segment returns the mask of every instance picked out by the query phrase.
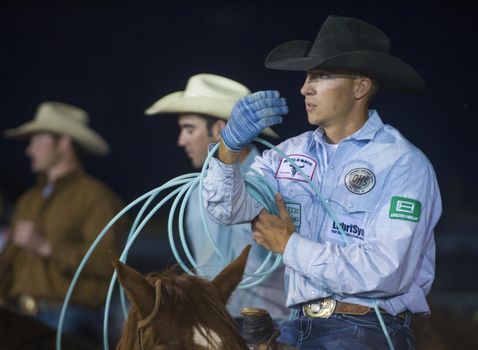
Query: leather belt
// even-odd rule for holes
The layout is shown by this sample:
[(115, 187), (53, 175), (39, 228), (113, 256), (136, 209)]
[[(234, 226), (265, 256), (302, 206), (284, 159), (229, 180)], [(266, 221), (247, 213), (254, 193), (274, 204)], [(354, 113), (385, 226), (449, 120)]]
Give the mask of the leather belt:
[[(365, 315), (374, 310), (373, 308), (367, 306), (338, 301), (331, 298), (326, 298), (318, 300), (309, 303), (303, 304), (302, 309), (305, 316), (316, 318), (329, 318), (333, 314), (358, 315)], [(406, 312), (403, 312), (399, 314), (396, 316), (405, 319)], [(385, 310), (380, 309), (380, 313), (388, 314)]]

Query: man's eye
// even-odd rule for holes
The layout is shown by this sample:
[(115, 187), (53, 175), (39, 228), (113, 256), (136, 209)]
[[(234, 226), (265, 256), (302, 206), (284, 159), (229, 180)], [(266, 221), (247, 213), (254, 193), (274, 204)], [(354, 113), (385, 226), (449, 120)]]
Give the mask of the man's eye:
[(330, 75), (326, 73), (322, 72), (318, 73), (316, 73), (316, 78), (319, 79), (329, 79)]
[(330, 77), (330, 75), (326, 73), (322, 72), (314, 72), (312, 73), (308, 73), (307, 77), (308, 76), (310, 80), (316, 80), (323, 79), (323, 80), (331, 78)]

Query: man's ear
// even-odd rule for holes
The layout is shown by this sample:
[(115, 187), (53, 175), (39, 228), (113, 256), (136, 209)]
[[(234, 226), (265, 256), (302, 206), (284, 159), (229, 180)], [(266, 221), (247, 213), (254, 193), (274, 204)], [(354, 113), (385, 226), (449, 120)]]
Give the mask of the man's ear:
[(217, 120), (213, 125), (211, 130), (212, 136), (216, 142), (219, 142), (221, 137), (221, 130), (225, 127), (226, 123), (226, 121), (221, 119), (217, 119)]
[(65, 152), (66, 151), (72, 151), (73, 149), (73, 140), (71, 136), (67, 135), (61, 135), (58, 140), (57, 143), (58, 148)]
[(366, 96), (371, 92), (373, 83), (371, 79), (366, 77), (358, 77), (355, 82), (355, 89), (354, 91), (355, 99), (359, 100)]

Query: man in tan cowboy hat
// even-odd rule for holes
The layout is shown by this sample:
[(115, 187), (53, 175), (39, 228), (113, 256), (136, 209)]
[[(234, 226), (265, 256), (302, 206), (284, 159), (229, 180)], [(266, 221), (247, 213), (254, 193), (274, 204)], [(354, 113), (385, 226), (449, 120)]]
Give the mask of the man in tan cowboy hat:
[(241, 99), (233, 107), (229, 121), (223, 130), (218, 159), (212, 160), (204, 185), (208, 211), (225, 224), (254, 220), (253, 228), (255, 241), (270, 250), (282, 254), (286, 268), (287, 306), (297, 311), (297, 317), (283, 324), (279, 340), (302, 349), (414, 349), (414, 337), (410, 325), (411, 313), (430, 313), (426, 298), (433, 282), (435, 253), (434, 228), (441, 214), (441, 200), (433, 167), (423, 153), (410, 143), (394, 128), (383, 123), (377, 111), (369, 108), (370, 102), (380, 88), (416, 92), (424, 91), (424, 81), (412, 67), (390, 54), (390, 40), (380, 29), (359, 19), (330, 15), (323, 24), (314, 42), (294, 41), (281, 44), (270, 52), (265, 63), (268, 68), (305, 71), (307, 76), (301, 90), (309, 123), (318, 128), (287, 140), (278, 146), (289, 158), (284, 158), (273, 150), (266, 151), (250, 166), (278, 188), (275, 198), (279, 215), (271, 215), (245, 191), (243, 178), (237, 170), (240, 151), (264, 128), (281, 122), (288, 110), (286, 104), (277, 91), (261, 91)]
[[(249, 94), (249, 89), (236, 81), (221, 76), (210, 74), (200, 74), (189, 77), (185, 90), (169, 94), (159, 100), (146, 110), (146, 114), (157, 114), (178, 115), (178, 124), (180, 131), (178, 142), (178, 146), (184, 149), (194, 168), (200, 169), (207, 156), (209, 144), (219, 142), (221, 131), (225, 125), (234, 104), (238, 99)], [(273, 318), (279, 322), (288, 316), (288, 312), (285, 306), (285, 293), (283, 281), (283, 268), (281, 267), (268, 279), (261, 284), (251, 289), (240, 289), (236, 291), (228, 305), (228, 309), (234, 317), (240, 317), (241, 307), (257, 307), (267, 309)], [(217, 255), (204, 230), (199, 208), (197, 187), (189, 198), (186, 217), (186, 226), (188, 237), (193, 249), (195, 258), (201, 274), (213, 277), (227, 264)], [(246, 272), (253, 272), (259, 267), (267, 253), (263, 248), (259, 246), (252, 240), (250, 224), (227, 226), (222, 226), (208, 219), (208, 224), (211, 235), (219, 250), (224, 256), (229, 261), (238, 256), (246, 244), (254, 244), (249, 257)], [(258, 151), (252, 144), (241, 150), (241, 170), (246, 170), (252, 162)], [(263, 134), (275, 138), (279, 137), (271, 128), (263, 129)]]
[[(23, 194), (17, 201), (11, 224), (11, 233), (5, 249), (0, 256), (0, 299), (10, 307), (20, 312), (34, 316), (51, 326), (56, 327), (64, 297), (79, 263), (93, 242), (104, 227), (122, 207), (122, 202), (106, 185), (85, 173), (80, 160), (85, 155), (106, 155), (110, 148), (100, 135), (88, 127), (88, 114), (78, 107), (59, 102), (44, 102), (39, 105), (34, 120), (4, 132), (7, 138), (26, 138), (30, 141), (25, 153), (31, 160), (31, 171), (39, 175), (38, 183)], [(112, 268), (108, 253), (116, 247), (115, 241), (122, 227), (121, 223), (114, 226), (98, 246), (79, 279), (64, 321), (63, 330), (67, 333), (92, 337), (100, 333), (102, 316), (101, 309), (112, 272)]]

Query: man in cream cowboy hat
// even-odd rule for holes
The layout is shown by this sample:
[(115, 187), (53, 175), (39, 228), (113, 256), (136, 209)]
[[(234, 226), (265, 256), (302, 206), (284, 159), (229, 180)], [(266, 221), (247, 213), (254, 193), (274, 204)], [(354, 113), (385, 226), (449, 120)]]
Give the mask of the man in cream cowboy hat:
[[(190, 159), (193, 167), (197, 169), (201, 168), (207, 156), (209, 144), (218, 142), (221, 131), (229, 117), (233, 104), (240, 98), (250, 94), (249, 88), (233, 80), (213, 74), (198, 74), (190, 77), (184, 91), (178, 91), (167, 95), (160, 99), (144, 112), (149, 115), (156, 114), (171, 114), (178, 115), (178, 124), (181, 130), (178, 140), (178, 146), (183, 148)], [(261, 133), (268, 137), (278, 138), (277, 134), (270, 128), (266, 128)], [(245, 148), (241, 154), (241, 159), (245, 159), (251, 149)]]
[[(207, 156), (209, 144), (219, 142), (222, 128), (224, 127), (234, 104), (238, 99), (249, 94), (249, 89), (240, 83), (225, 77), (212, 74), (200, 74), (189, 77), (185, 90), (169, 94), (159, 100), (146, 110), (146, 114), (155, 114), (178, 115), (178, 123), (180, 130), (178, 141), (178, 146), (184, 149), (194, 168), (201, 168)], [(285, 294), (283, 282), (283, 268), (278, 268), (271, 277), (261, 284), (254, 288), (237, 290), (228, 305), (228, 309), (234, 317), (240, 317), (241, 307), (255, 307), (267, 309), (273, 318), (279, 322), (287, 317), (288, 313), (285, 307)], [(186, 226), (196, 261), (202, 274), (211, 277), (216, 275), (226, 263), (216, 254), (203, 229), (198, 200), (197, 187), (189, 199), (186, 217)], [(260, 265), (267, 253), (264, 249), (254, 243), (251, 237), (251, 224), (227, 226), (221, 226), (209, 219), (208, 224), (211, 234), (219, 249), (226, 259), (231, 260), (237, 256), (246, 244), (254, 244), (249, 257), (246, 271), (254, 272)], [(251, 145), (241, 151), (241, 169), (247, 169), (259, 151)], [(265, 128), (263, 134), (277, 139), (278, 135), (272, 129)]]
[(265, 178), (277, 188), (276, 201), (279, 215), (271, 215), (245, 191), (244, 182), (237, 170), (240, 151), (265, 127), (280, 123), (288, 111), (286, 102), (277, 91), (261, 91), (241, 99), (233, 107), (228, 123), (223, 130), (217, 159), (213, 159), (204, 183), (204, 191), (208, 212), (225, 224), (253, 220), (254, 240), (271, 251), (282, 254), (286, 270), (287, 306), (297, 311), (297, 317), (283, 324), (279, 341), (304, 349), (414, 349), (414, 337), (410, 325), (411, 313), (430, 313), (426, 298), (433, 282), (435, 253), (434, 228), (441, 214), (441, 200), (433, 167), (423, 153), (410, 143), (394, 128), (383, 123), (377, 111), (368, 107), (379, 88), (416, 92), (424, 91), (424, 81), (411, 66), (390, 54), (390, 40), (382, 30), (359, 19), (329, 15), (313, 42), (298, 40), (281, 44), (271, 51), (265, 61), (266, 68), (305, 71), (307, 75), (301, 90), (309, 123), (317, 127), (315, 131), (308, 131), (281, 143), (278, 147), (296, 163), (299, 168), (293, 168), (290, 161), (271, 149), (266, 151), (250, 166)]
[[(34, 120), (4, 132), (7, 138), (30, 139), (26, 152), (31, 161), (31, 170), (39, 176), (38, 183), (23, 194), (17, 201), (11, 224), (11, 233), (5, 249), (0, 256), (0, 299), (16, 311), (34, 316), (51, 326), (56, 327), (64, 297), (74, 274), (82, 258), (101, 230), (122, 207), (121, 200), (103, 183), (85, 173), (80, 160), (85, 155), (106, 155), (109, 151), (109, 146), (99, 135), (88, 126), (89, 116), (85, 111), (75, 106), (59, 102), (44, 102), (39, 105)], [(98, 336), (101, 326), (101, 309), (112, 272), (108, 252), (116, 247), (115, 241), (123, 223), (114, 226), (98, 246), (79, 279), (64, 321), (64, 332), (91, 338)]]

